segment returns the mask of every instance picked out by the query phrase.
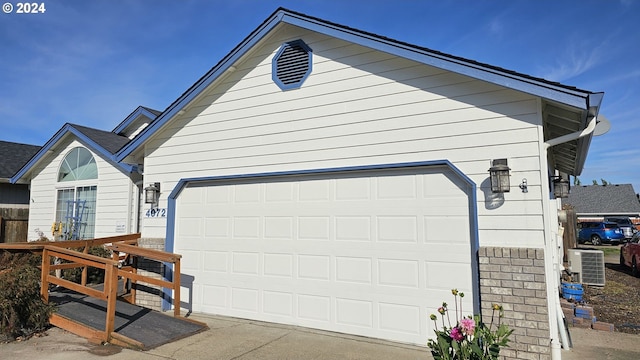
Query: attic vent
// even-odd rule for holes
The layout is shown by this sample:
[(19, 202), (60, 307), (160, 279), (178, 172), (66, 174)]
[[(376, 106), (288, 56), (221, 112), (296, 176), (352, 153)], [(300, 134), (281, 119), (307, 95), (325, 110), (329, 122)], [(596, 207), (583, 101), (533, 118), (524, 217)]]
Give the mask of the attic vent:
[(299, 88), (311, 72), (312, 66), (312, 50), (301, 40), (295, 40), (295, 41), (284, 43), (274, 57), (272, 61), (272, 77), (274, 82), (283, 90), (287, 90)]

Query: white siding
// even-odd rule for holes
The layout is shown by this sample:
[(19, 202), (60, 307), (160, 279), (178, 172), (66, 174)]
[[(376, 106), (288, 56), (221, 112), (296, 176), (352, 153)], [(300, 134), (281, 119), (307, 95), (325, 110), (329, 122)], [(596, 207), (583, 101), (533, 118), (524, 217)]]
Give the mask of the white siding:
[[(283, 26), (236, 65), (236, 71), (213, 86), (188, 107), (187, 113), (172, 122), (149, 142), (145, 150), (145, 182), (161, 181), (163, 189), (160, 206), (166, 206), (167, 196), (179, 178), (240, 174), (447, 159), (477, 183), (480, 246), (543, 247), (542, 180), (546, 181), (546, 171), (542, 175), (540, 154), (541, 124), (540, 101), (535, 97), (324, 36), (289, 26)], [(313, 72), (299, 90), (282, 91), (271, 81), (271, 59), (282, 42), (302, 38), (313, 50)], [(507, 157), (512, 171), (512, 191), (494, 200), (488, 189), (488, 171), (491, 159)], [(164, 236), (164, 220), (152, 219), (143, 226), (144, 236)], [(528, 178), (529, 192), (523, 194), (517, 186), (523, 178)]]
[[(82, 181), (82, 185), (97, 185), (97, 203), (95, 237), (101, 237), (118, 235), (123, 233), (116, 233), (116, 224), (124, 221), (127, 234), (135, 231), (132, 219), (132, 183), (127, 174), (114, 167), (95, 153), (87, 148), (93, 155), (98, 168), (98, 180)], [(36, 229), (40, 229), (48, 238), (52, 240), (51, 226), (55, 219), (56, 195), (57, 189), (68, 187), (69, 183), (57, 183), (57, 176), (61, 162), (70, 150), (76, 147), (84, 147), (81, 143), (75, 140), (64, 139), (56, 146), (57, 150), (38, 166), (34, 168), (31, 184), (31, 200), (29, 218), (29, 239), (37, 239)]]

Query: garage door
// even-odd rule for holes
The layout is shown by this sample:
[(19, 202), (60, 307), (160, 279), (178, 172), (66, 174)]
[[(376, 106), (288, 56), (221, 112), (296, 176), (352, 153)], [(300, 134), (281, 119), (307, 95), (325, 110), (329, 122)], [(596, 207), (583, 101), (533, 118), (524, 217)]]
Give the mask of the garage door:
[(426, 339), (432, 335), (432, 322), (427, 318), (443, 300), (451, 300), (450, 289), (454, 287), (466, 292), (465, 306), (469, 314), (473, 309), (472, 233), (470, 217), (470, 186), (447, 166), (348, 171), (211, 181), (196, 181), (188, 183), (176, 198), (174, 251), (182, 255), (183, 297), (192, 311), (289, 324), (424, 345)]

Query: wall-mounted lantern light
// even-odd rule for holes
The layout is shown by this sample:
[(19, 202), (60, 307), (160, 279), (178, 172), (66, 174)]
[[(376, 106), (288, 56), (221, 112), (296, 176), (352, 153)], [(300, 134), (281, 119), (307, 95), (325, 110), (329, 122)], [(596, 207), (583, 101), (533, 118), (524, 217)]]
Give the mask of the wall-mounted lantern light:
[(504, 193), (510, 191), (510, 175), (509, 173), (510, 169), (507, 164), (507, 159), (492, 159), (492, 165), (489, 171), (490, 175), (491, 189), (493, 193)]
[(551, 176), (552, 181), (554, 185), (553, 193), (555, 198), (567, 198), (569, 195), (570, 189), (570, 185), (569, 181), (560, 176)]
[(157, 204), (158, 202), (158, 197), (160, 190), (160, 183), (158, 182), (154, 182), (156, 183), (149, 184), (149, 186), (144, 189), (145, 193), (145, 203), (150, 204)]

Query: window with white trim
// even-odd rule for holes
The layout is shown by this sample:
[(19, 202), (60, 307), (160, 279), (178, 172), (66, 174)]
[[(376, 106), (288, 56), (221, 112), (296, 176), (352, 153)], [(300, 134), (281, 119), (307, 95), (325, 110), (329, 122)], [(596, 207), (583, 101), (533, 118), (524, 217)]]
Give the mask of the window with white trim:
[(78, 147), (71, 150), (62, 161), (58, 174), (57, 198), (55, 215), (54, 234), (55, 240), (92, 239), (95, 235), (95, 224), (98, 174), (96, 161), (91, 153), (86, 148)]

